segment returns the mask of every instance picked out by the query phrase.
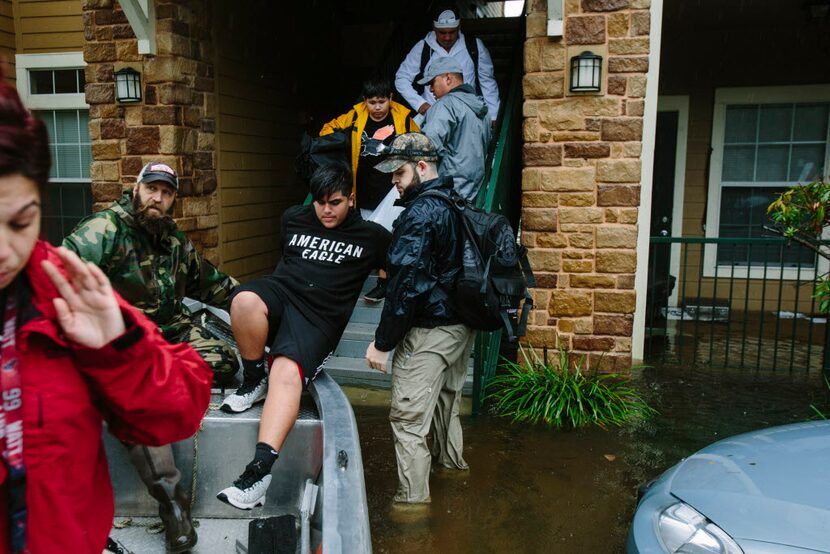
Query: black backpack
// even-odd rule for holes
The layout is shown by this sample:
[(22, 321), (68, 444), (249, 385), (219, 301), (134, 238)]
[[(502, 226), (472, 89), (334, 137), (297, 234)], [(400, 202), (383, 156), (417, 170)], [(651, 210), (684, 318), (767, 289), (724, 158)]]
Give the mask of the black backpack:
[[(515, 234), (506, 216), (494, 213), (489, 213), (474, 207), (453, 189), (448, 196), (440, 191), (426, 191), (420, 196), (432, 196), (444, 199), (460, 217), (464, 232), (463, 259), (462, 270), (456, 282), (453, 306), (462, 321), (474, 329), (492, 331), (502, 328), (507, 332), (510, 342), (525, 334), (529, 314), (533, 306), (533, 299), (528, 289), (536, 286), (535, 278), (528, 261), (526, 248), (517, 243)], [(525, 301), (520, 316), (518, 310), (521, 301)], [(518, 322), (512, 323), (515, 315)]]
[(351, 172), (352, 168), (351, 156), (352, 140), (352, 133), (356, 132), (355, 123), (357, 116), (355, 111), (349, 127), (342, 129), (335, 129), (333, 133), (326, 135), (314, 137), (305, 132), (301, 140), (300, 152), (295, 161), (295, 169), (300, 178), (308, 182), (316, 169), (322, 166), (335, 164), (343, 166)]
[[(479, 57), (478, 46), (476, 38), (471, 35), (465, 34), (464, 37), (466, 48), (474, 64), (474, 72), (476, 79), (476, 93), (479, 97), (482, 95), (479, 72)], [(421, 96), (425, 90), (425, 86), (417, 82), (422, 79), (427, 65), (431, 57), (432, 48), (424, 41), (421, 55), (420, 66), (420, 70), (413, 80), (412, 84), (416, 92)], [(417, 110), (419, 106), (414, 106), (413, 109)]]

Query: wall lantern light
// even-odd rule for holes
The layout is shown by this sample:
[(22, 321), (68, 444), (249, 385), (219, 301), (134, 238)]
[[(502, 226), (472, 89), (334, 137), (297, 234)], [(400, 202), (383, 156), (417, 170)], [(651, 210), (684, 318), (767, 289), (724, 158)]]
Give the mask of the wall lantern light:
[(570, 92), (599, 92), (601, 89), (601, 79), (602, 57), (589, 51), (585, 51), (580, 54), (571, 58), (571, 73)]
[(139, 72), (129, 67), (124, 67), (115, 73), (116, 89), (116, 100), (121, 103), (129, 103), (140, 102), (142, 98), (141, 93), (141, 78)]

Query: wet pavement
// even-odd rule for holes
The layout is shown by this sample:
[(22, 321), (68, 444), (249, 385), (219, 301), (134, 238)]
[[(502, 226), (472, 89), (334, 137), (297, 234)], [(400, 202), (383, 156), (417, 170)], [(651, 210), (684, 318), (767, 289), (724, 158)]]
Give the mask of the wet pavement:
[(676, 367), (665, 365), (636, 372), (634, 384), (660, 413), (653, 418), (621, 429), (562, 431), (517, 424), (492, 416), (464, 417), (465, 457), (472, 469), (459, 473), (434, 473), (431, 479), (432, 504), (423, 509), (393, 509), (390, 499), (398, 482), (386, 408), (355, 406), (362, 446), (374, 549), (375, 553), (487, 553), (520, 552), (608, 553), (623, 552), (629, 523), (635, 507), (637, 487), (703, 446), (736, 433), (815, 417), (811, 403), (830, 414), (827, 388), (820, 373)]

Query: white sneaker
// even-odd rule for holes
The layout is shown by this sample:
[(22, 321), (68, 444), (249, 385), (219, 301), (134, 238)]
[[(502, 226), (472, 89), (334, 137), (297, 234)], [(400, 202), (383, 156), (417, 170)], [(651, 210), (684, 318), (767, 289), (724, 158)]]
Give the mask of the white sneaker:
[(267, 375), (254, 385), (246, 385), (245, 383), (234, 393), (227, 396), (220, 407), (220, 410), (227, 413), (238, 413), (243, 412), (249, 409), (256, 403), (262, 401), (266, 398), (268, 386)]
[(224, 489), (216, 495), (218, 499), (234, 507), (245, 510), (249, 510), (255, 507), (264, 505), (266, 493), (272, 479), (270, 472), (265, 473), (264, 464), (260, 461), (255, 460), (248, 464), (242, 475), (234, 482), (233, 486)]

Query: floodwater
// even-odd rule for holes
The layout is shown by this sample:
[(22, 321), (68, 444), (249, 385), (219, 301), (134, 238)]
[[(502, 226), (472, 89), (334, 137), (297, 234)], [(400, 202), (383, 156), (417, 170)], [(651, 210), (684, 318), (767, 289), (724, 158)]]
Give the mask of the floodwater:
[(433, 473), (431, 480), (432, 504), (424, 508), (396, 509), (390, 501), (398, 481), (386, 408), (355, 406), (361, 439), (374, 552), (403, 554), (450, 553), (608, 553), (623, 552), (629, 524), (635, 507), (637, 487), (704, 445), (739, 432), (816, 417), (811, 404), (830, 414), (826, 385), (820, 373), (693, 368), (664, 365), (637, 371), (633, 383), (660, 413), (650, 420), (622, 428), (560, 431), (520, 424), (489, 415), (462, 418), (469, 472)]

